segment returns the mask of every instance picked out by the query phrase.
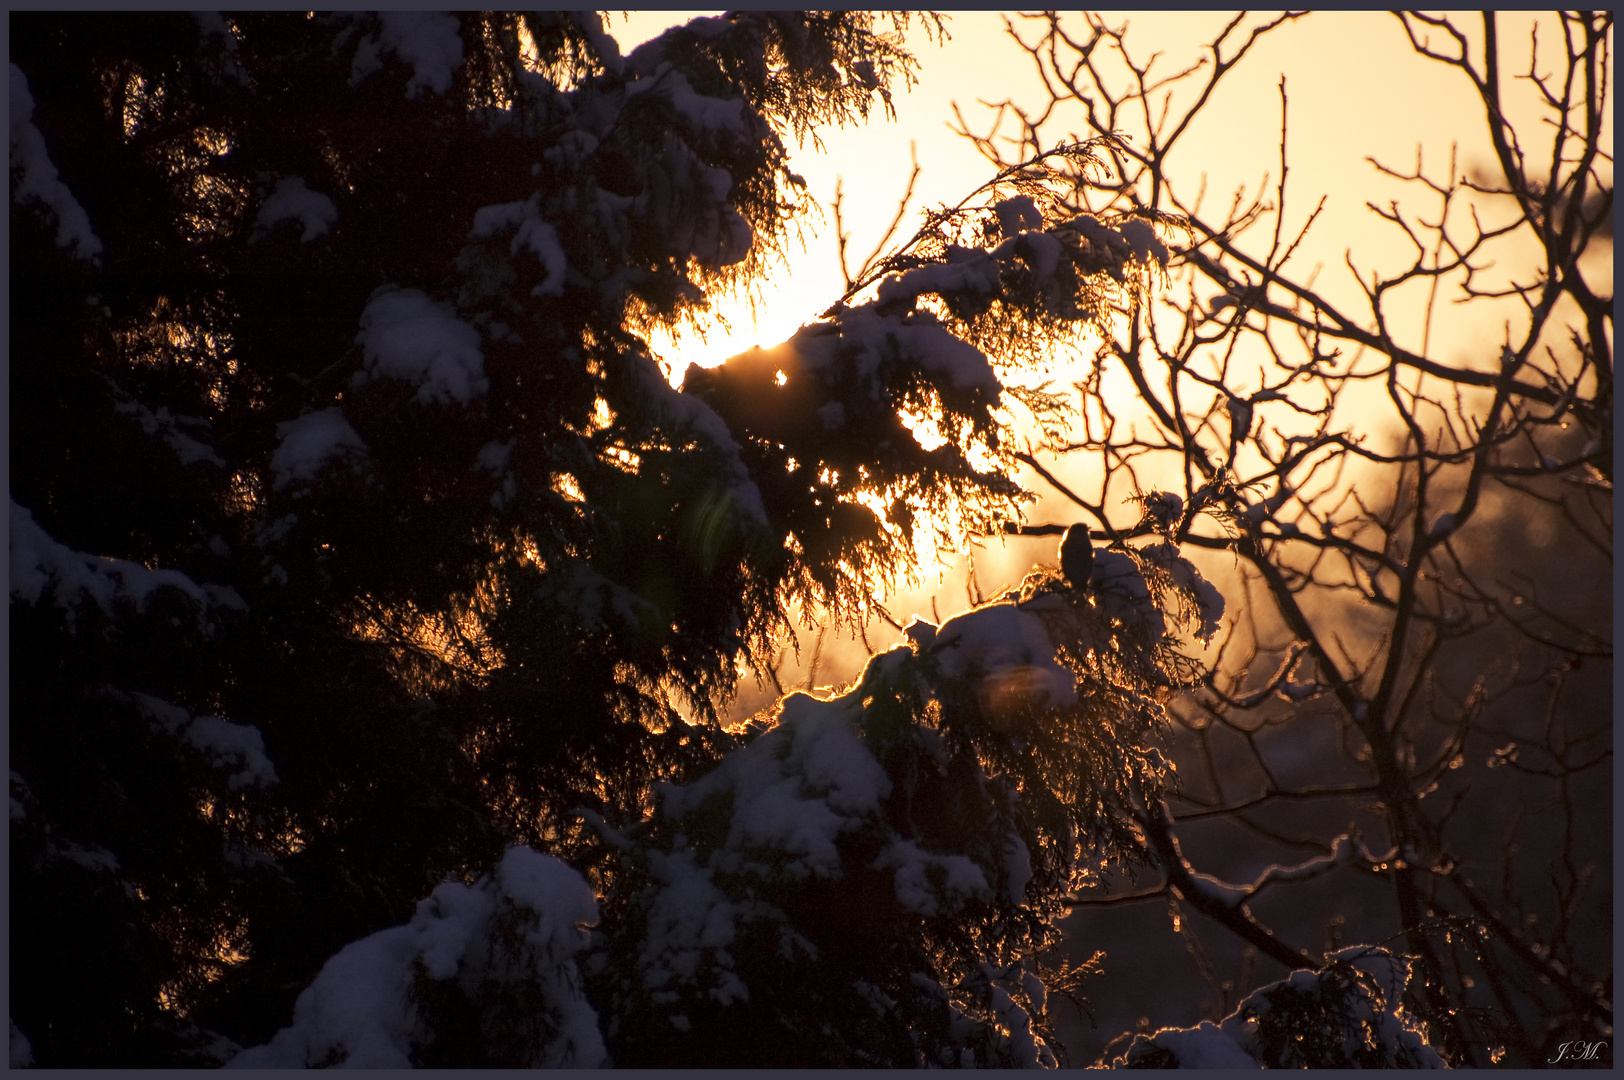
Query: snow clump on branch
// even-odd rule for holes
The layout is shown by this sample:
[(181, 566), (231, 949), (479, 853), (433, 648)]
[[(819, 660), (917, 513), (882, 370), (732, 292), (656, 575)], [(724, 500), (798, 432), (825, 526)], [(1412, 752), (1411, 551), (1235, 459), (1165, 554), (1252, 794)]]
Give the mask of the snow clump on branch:
[(1150, 1036), (1137, 1036), (1112, 1066), (1136, 1068), (1445, 1068), (1444, 1063), (1403, 1005), (1402, 995), (1410, 976), (1410, 959), (1373, 946), (1354, 946), (1331, 953), (1320, 971), (1301, 970), (1253, 992), (1218, 1025), (1206, 1020), (1190, 1029), (1165, 1028)]
[(356, 340), (363, 348), (364, 369), (353, 377), (353, 385), (362, 386), (371, 378), (385, 376), (409, 381), (419, 388), (415, 400), (423, 404), (456, 402), (466, 404), (489, 389), (478, 331), (457, 318), (445, 305), (437, 303), (419, 290), (385, 287), (375, 293), (361, 315), (361, 328)]
[(457, 18), (445, 12), (417, 11), (376, 12), (378, 31), (363, 38), (356, 51), (349, 80), (352, 87), (383, 67), (383, 58), (391, 53), (412, 68), (412, 74), (406, 85), (406, 98), (416, 98), (426, 87), (443, 96), (449, 92), (454, 72), (462, 66), (464, 50)]
[[(436, 1010), (425, 1002), (437, 992), (479, 1001), (523, 986), (530, 1039), (513, 1056), (527, 1068), (598, 1068), (607, 1062), (596, 1013), (583, 996), (575, 958), (590, 940), (586, 927), (598, 922), (597, 898), (585, 880), (564, 862), (523, 847), (509, 849), (492, 876), (467, 885), (452, 880), (439, 885), (408, 922), (354, 942), (332, 957), (297, 1001), (292, 1024), (278, 1032), (269, 1043), (242, 1052), (226, 1065), (230, 1068), (406, 1068), (421, 1064), (420, 1057), (435, 1035)], [(525, 1039), (523, 1033), (483, 1033), (498, 1039)]]
[(102, 252), (102, 243), (92, 230), (88, 216), (71, 191), (61, 180), (57, 169), (51, 160), (43, 135), (32, 120), (35, 106), (25, 74), (14, 64), (10, 64), (10, 161), (12, 169), (20, 169), (22, 175), (12, 190), (12, 201), (19, 202), (34, 200), (44, 204), (58, 220), (57, 246), (72, 249), (78, 259), (93, 260)]
[(209, 757), (216, 766), (233, 769), (227, 786), (232, 791), (247, 786), (268, 786), (277, 782), (278, 778), (273, 764), (265, 752), (263, 736), (257, 727), (232, 722), (216, 716), (193, 716), (184, 709), (151, 695), (137, 692), (128, 697), (162, 730), (185, 741)]
[(262, 205), (256, 217), (257, 225), (269, 229), (285, 221), (296, 221), (303, 226), (300, 242), (307, 243), (327, 233), (338, 218), (337, 208), (328, 196), (310, 190), (302, 177), (290, 176), (281, 179)]
[(312, 481), (331, 458), (339, 457), (360, 458), (366, 455), (367, 447), (337, 405), (325, 409), (306, 413), (293, 420), (277, 424), (279, 444), (270, 461), (274, 489), (284, 489), (298, 481)]
[(117, 604), (128, 603), (140, 612), (160, 589), (174, 589), (194, 603), (201, 614), (214, 606), (246, 611), (246, 606), (238, 593), (229, 587), (198, 583), (177, 570), (152, 569), (133, 561), (96, 556), (75, 551), (56, 541), (36, 522), (28, 510), (11, 501), (10, 508), (10, 595), (36, 605), (49, 593), (57, 605), (71, 613), (88, 596), (105, 614), (112, 615)]

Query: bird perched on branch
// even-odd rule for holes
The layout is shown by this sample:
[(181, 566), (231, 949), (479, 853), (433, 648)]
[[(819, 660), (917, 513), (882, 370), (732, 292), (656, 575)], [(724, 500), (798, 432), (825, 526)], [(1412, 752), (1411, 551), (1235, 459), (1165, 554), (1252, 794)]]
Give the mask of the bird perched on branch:
[(1094, 560), (1094, 556), (1088, 528), (1083, 523), (1077, 523), (1067, 529), (1059, 547), (1059, 559), (1062, 572), (1072, 588), (1082, 591), (1088, 587)]

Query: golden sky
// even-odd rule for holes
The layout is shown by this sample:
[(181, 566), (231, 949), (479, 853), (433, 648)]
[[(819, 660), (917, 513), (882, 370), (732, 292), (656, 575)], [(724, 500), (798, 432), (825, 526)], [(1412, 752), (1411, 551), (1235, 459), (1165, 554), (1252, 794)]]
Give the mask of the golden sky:
[[(1317, 287), (1346, 312), (1369, 312), (1346, 261), (1349, 253), (1366, 281), (1374, 269), (1391, 275), (1411, 263), (1415, 250), (1366, 206), (1398, 200), (1406, 213), (1436, 217), (1437, 203), (1420, 200), (1416, 188), (1379, 175), (1368, 157), (1400, 171), (1415, 169), (1418, 152), (1428, 175), (1444, 180), (1453, 144), (1458, 174), (1493, 162), (1481, 105), (1462, 73), (1416, 55), (1398, 19), (1387, 13), (1316, 13), (1268, 33), (1226, 78), (1167, 163), (1174, 188), (1191, 199), (1205, 176), (1205, 217), (1218, 218), (1238, 187), (1272, 198), (1280, 162), (1280, 80), (1285, 78), (1290, 112), (1285, 228), (1294, 233), (1324, 195), (1326, 209), (1286, 271), (1302, 279), (1318, 264)], [(1030, 55), (1012, 41), (1000, 12), (953, 13), (946, 44), (934, 43), (916, 26), (908, 41), (921, 66), (914, 90), (897, 94), (894, 122), (877, 113), (866, 125), (822, 132), (822, 153), (807, 144), (794, 152), (793, 164), (825, 207), (842, 180), (854, 263), (870, 251), (892, 217), (909, 175), (911, 141), (922, 169), (912, 207), (957, 202), (991, 173), (971, 143), (949, 130), (955, 102), (972, 128), (985, 133), (994, 112), (980, 103), (1012, 100), (1031, 109), (1047, 100)], [(767, 283), (754, 318), (744, 302), (724, 300), (715, 306), (732, 330), (653, 341), (679, 377), (689, 362), (713, 365), (756, 344), (774, 345), (826, 307), (842, 291), (831, 215), (826, 217), (805, 249)], [(1128, 25), (1127, 45), (1137, 59), (1161, 52), (1154, 71), (1169, 74), (1193, 64), (1232, 15), (1221, 13), (1101, 13), (1108, 26)], [(1505, 328), (1495, 312), (1440, 303), (1430, 328), (1431, 356), (1443, 362), (1493, 366)], [(1509, 14), (1499, 17), (1507, 112), (1524, 132), (1543, 132), (1527, 80), (1532, 16)], [(1017, 580), (1034, 559), (1053, 559), (1052, 541), (1026, 540), (988, 549), (977, 561), (987, 589)], [(923, 588), (894, 598), (893, 613), (928, 612), (935, 592), (944, 618), (967, 606), (961, 559), (953, 561), (939, 590), (932, 574)], [(610, 15), (609, 25), (625, 52), (669, 26), (707, 12), (643, 12)], [(1401, 343), (1420, 352), (1427, 284), (1419, 282), (1400, 298), (1391, 330)], [(1032, 508), (1029, 521), (1069, 520), (1059, 499), (1049, 497)], [(1543, 25), (1541, 69), (1556, 67), (1559, 30)], [(1459, 16), (1481, 65), (1481, 16)], [(1080, 109), (1047, 130), (1055, 137), (1083, 129)], [(1030, 41), (1037, 36), (1039, 24), (1009, 12), (1007, 20)], [(866, 653), (850, 643), (833, 665), (855, 669)], [(877, 648), (897, 637), (882, 626), (869, 636)], [(1526, 146), (1533, 163), (1550, 149), (1542, 134), (1540, 144)], [(1272, 14), (1249, 16), (1241, 31), (1271, 19)], [(1610, 261), (1595, 284), (1611, 290)], [(1073, 16), (1073, 37), (1087, 32), (1081, 16)], [(918, 224), (917, 208), (905, 222), (904, 237)], [(1267, 245), (1269, 229), (1259, 229), (1256, 242)]]
[[(1413, 196), (1403, 186), (1377, 176), (1367, 156), (1399, 169), (1413, 166), (1419, 146), (1429, 171), (1445, 169), (1453, 142), (1461, 169), (1492, 160), (1482, 114), (1462, 76), (1414, 54), (1396, 17), (1385, 13), (1316, 13), (1266, 35), (1224, 82), (1168, 164), (1175, 181), (1192, 194), (1205, 173), (1209, 205), (1215, 209), (1241, 184), (1254, 192), (1267, 173), (1271, 184), (1278, 175), (1280, 124), (1279, 79), (1285, 76), (1290, 99), (1288, 225), (1300, 223), (1323, 193), (1328, 206), (1297, 260), (1305, 267), (1326, 263), (1321, 285), (1353, 296), (1342, 254), (1351, 246), (1362, 266), (1391, 269), (1409, 256), (1406, 242), (1375, 219), (1364, 203)], [(921, 64), (918, 86), (897, 98), (895, 122), (878, 114), (865, 125), (822, 133), (823, 153), (808, 145), (794, 153), (794, 164), (826, 206), (841, 178), (846, 194), (846, 226), (859, 259), (871, 249), (895, 211), (910, 169), (909, 144), (915, 142), (922, 171), (913, 205), (956, 202), (989, 174), (974, 147), (948, 130), (955, 102), (978, 130), (993, 116), (979, 101), (1037, 104), (1043, 99), (1030, 57), (1009, 38), (1002, 13), (979, 11), (952, 14), (947, 44), (934, 44), (916, 26), (909, 41)], [(734, 330), (681, 343), (679, 370), (689, 362), (716, 363), (752, 345), (780, 342), (839, 295), (840, 281), (831, 216), (792, 265), (777, 274), (754, 321), (743, 303), (717, 305)], [(1223, 13), (1101, 13), (1108, 25), (1129, 24), (1128, 44), (1140, 57), (1160, 51), (1157, 71), (1173, 72), (1193, 62), (1230, 16)], [(610, 27), (626, 51), (669, 26), (708, 12), (660, 11), (610, 15)], [(1528, 17), (1500, 18), (1505, 62), (1517, 69), (1526, 64)], [(1032, 38), (1036, 27), (1010, 12), (1009, 21)]]

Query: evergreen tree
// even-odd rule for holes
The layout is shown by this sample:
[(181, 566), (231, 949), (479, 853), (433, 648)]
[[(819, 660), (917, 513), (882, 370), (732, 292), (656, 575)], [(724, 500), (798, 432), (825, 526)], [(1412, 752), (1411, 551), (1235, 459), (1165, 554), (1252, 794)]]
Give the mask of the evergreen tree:
[[(792, 695), (771, 722), (731, 734), (719, 720), (739, 678), (763, 673), (798, 606), (839, 622), (865, 618), (875, 581), (910, 567), (917, 537), (992, 528), (1019, 512), (1005, 410), (1021, 406), (1052, 427), (1060, 407), (1035, 374), (1050, 334), (1094, 319), (1168, 259), (1146, 220), (1077, 218), (1059, 208), (1065, 173), (1043, 158), (1002, 174), (927, 227), (788, 343), (670, 383), (646, 339), (768, 271), (810, 205), (785, 143), (865, 116), (911, 73), (896, 15), (739, 12), (690, 22), (623, 56), (594, 14), (70, 15), (31, 13), (12, 20), (12, 1059), (46, 1065), (301, 1064), (1051, 1064), (1044, 1001), (1078, 977), (1039, 969), (1067, 893), (1091, 872), (1148, 858), (1136, 820), (1169, 780), (1155, 745), (1161, 693), (1190, 677), (1176, 634), (1211, 635), (1222, 602), (1169, 542), (1098, 549), (1087, 586), (1041, 571), (1013, 593), (876, 658), (855, 688), (830, 702)], [(1093, 161), (1087, 145), (1054, 151), (1070, 171)]]

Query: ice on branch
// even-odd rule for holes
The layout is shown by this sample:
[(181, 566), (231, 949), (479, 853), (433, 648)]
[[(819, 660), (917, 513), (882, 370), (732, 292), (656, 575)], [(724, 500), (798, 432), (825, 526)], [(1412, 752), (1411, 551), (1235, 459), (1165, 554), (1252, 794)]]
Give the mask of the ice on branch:
[(257, 224), (266, 230), (286, 221), (294, 221), (302, 225), (301, 242), (306, 244), (327, 233), (338, 218), (337, 208), (328, 196), (309, 189), (302, 177), (290, 176), (281, 179), (262, 205), (256, 217)]
[(86, 212), (59, 176), (57, 168), (51, 160), (43, 135), (32, 120), (35, 106), (25, 74), (14, 64), (10, 64), (10, 165), (15, 174), (21, 172), (12, 189), (13, 202), (37, 201), (44, 204), (56, 217), (58, 223), (57, 240), (58, 247), (71, 248), (79, 259), (89, 260), (96, 258), (102, 252), (102, 243), (93, 232)]
[[(582, 994), (576, 957), (590, 942), (586, 927), (598, 922), (597, 900), (589, 884), (566, 863), (523, 847), (513, 847), (502, 859), (494, 875), (467, 885), (452, 880), (439, 885), (407, 924), (384, 930), (348, 945), (331, 958), (296, 1002), (293, 1021), (265, 1045), (246, 1050), (227, 1064), (231, 1068), (405, 1068), (415, 1066), (436, 1035), (436, 1010), (424, 1000), (438, 994), (467, 997), (464, 1008), (522, 988), (529, 1030), (480, 1033), (507, 1052), (515, 1068), (597, 1068), (607, 1063), (596, 1012)], [(494, 1046), (486, 1045), (486, 1054), (497, 1058)]]

